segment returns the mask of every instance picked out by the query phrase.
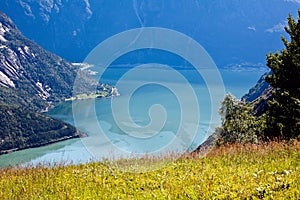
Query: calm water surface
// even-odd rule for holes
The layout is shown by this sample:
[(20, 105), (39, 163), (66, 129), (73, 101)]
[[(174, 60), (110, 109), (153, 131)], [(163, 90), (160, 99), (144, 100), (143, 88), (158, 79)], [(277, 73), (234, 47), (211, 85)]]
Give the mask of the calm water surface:
[[(119, 129), (114, 120), (111, 109), (111, 103), (112, 99), (96, 99), (95, 104), (91, 104), (90, 100), (85, 100), (76, 102), (80, 110), (80, 119), (76, 124), (77, 128), (83, 131), (89, 135), (97, 134), (99, 125), (104, 132), (104, 136), (98, 137), (96, 141), (89, 141), (88, 144), (92, 146), (95, 145), (100, 151), (96, 158), (89, 152), (90, 148), (86, 148), (85, 144), (91, 137), (79, 139), (73, 139), (42, 147), (24, 150), (0, 156), (0, 167), (4, 167), (8, 165), (24, 164), (51, 163), (84, 163), (93, 160), (100, 160), (104, 158), (113, 159), (125, 156), (121, 152), (151, 152), (158, 148), (162, 148), (168, 144), (176, 135), (176, 131), (180, 120), (180, 104), (173, 93), (166, 88), (155, 85), (147, 85), (137, 90), (131, 97), (129, 109), (132, 120), (137, 124), (143, 126), (147, 125), (151, 120), (148, 114), (149, 109), (151, 105), (158, 104), (162, 105), (167, 112), (167, 119), (164, 128), (152, 138), (150, 142), (144, 142), (129, 136)], [(200, 80), (198, 76), (193, 77), (194, 72), (190, 70), (183, 71), (181, 72), (189, 77), (195, 92), (198, 98), (200, 113), (200, 123), (197, 124), (198, 128), (197, 134), (192, 143), (188, 148), (192, 150), (202, 143), (211, 132), (214, 127), (220, 125), (220, 118), (217, 113), (212, 113), (210, 97), (208, 90), (203, 81)], [(231, 93), (238, 97), (243, 96), (256, 82), (264, 72), (263, 70), (251, 71), (243, 71), (221, 70), (222, 75), (226, 91)], [(71, 102), (66, 102), (52, 110), (47, 114), (74, 125)], [(127, 95), (126, 87), (120, 90), (121, 96), (114, 99), (116, 103)], [(93, 122), (91, 114), (95, 108), (98, 123)], [(116, 83), (113, 76), (106, 78), (105, 82), (112, 84)], [(216, 98), (223, 99), (222, 92), (220, 92)], [(178, 143), (176, 147), (183, 148), (182, 144)], [(139, 81), (137, 80), (128, 80), (131, 81)], [(208, 128), (211, 124), (211, 129)], [(221, 105), (214, 105), (219, 107)]]

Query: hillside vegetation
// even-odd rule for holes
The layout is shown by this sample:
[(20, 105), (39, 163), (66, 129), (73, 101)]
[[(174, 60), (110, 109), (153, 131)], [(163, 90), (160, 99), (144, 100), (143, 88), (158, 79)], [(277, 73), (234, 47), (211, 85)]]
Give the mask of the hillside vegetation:
[[(73, 95), (97, 93), (99, 95), (111, 96), (115, 89), (111, 86), (100, 84), (95, 80), (89, 77), (86, 71), (80, 69), (76, 66), (58, 56), (48, 52), (32, 41), (23, 36), (11, 19), (0, 11), (0, 155), (12, 151), (30, 147), (34, 147), (48, 144), (66, 139), (81, 136), (80, 132), (72, 126), (61, 121), (42, 114), (41, 112), (47, 111), (49, 107), (52, 107), (68, 98), (72, 98)], [(79, 93), (73, 94), (73, 87), (76, 77), (80, 80), (76, 90)]]
[[(55, 103), (62, 101), (66, 98), (72, 97), (73, 87), (76, 76), (80, 81), (81, 85), (77, 85), (76, 91), (84, 93), (92, 92), (94, 88), (103, 89), (104, 87), (95, 80), (89, 77), (85, 71), (79, 69), (79, 67), (74, 65), (58, 56), (44, 49), (32, 41), (23, 36), (21, 32), (17, 28), (12, 20), (3, 13), (0, 12), (0, 28), (3, 29), (0, 33), (1, 38), (0, 43), (0, 97), (1, 103), (18, 105), (24, 107), (34, 110), (42, 109), (50, 103)], [(15, 98), (19, 96), (16, 102)]]
[[(225, 146), (211, 150), (204, 158), (199, 154), (183, 157), (155, 171), (140, 173), (123, 171), (124, 164), (130, 167), (130, 160), (123, 160), (109, 164), (105, 162), (99, 163), (84, 164), (77, 166), (57, 166), (53, 168), (47, 166), (13, 168), (0, 170), (0, 199), (232, 199), (236, 198), (241, 199), (300, 199), (300, 142), (278, 143), (273, 142), (262, 145), (250, 144)], [(150, 162), (163, 162), (163, 159), (150, 160)]]
[(241, 143), (247, 142), (258, 143), (259, 141), (280, 140), (300, 139), (300, 51), (300, 9), (296, 21), (290, 14), (287, 20), (289, 25), (284, 28), (290, 38), (281, 38), (285, 48), (278, 52), (268, 54), (266, 58), (267, 64), (271, 71), (267, 74), (263, 75), (255, 87), (250, 90), (249, 94), (245, 95), (243, 100), (239, 100), (232, 95), (228, 94), (223, 101), (220, 111), (222, 118), (222, 126), (216, 131), (215, 135), (220, 136), (216, 142), (219, 145), (238, 142)]
[(81, 136), (83, 134), (76, 130), (76, 128), (72, 126), (61, 121), (57, 120), (45, 115), (39, 113), (26, 110), (17, 107), (2, 105), (0, 107), (0, 131), (1, 135), (0, 140), (0, 155), (4, 153), (8, 153), (12, 151), (18, 150), (30, 147), (36, 147), (48, 144), (54, 142), (68, 139)]

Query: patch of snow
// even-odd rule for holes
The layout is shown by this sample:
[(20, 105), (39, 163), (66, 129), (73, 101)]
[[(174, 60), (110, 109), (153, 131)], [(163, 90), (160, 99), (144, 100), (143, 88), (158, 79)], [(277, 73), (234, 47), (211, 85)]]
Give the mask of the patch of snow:
[(10, 78), (8, 77), (1, 71), (0, 72), (0, 84), (6, 87), (10, 86), (11, 87), (15, 88), (15, 85), (12, 80), (8, 79)]

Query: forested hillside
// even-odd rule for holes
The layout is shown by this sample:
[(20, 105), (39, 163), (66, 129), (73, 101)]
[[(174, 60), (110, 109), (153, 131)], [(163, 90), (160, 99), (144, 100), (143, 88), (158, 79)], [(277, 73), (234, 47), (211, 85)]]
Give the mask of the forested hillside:
[(68, 138), (79, 136), (79, 132), (73, 127), (59, 120), (40, 114), (41, 111), (47, 111), (48, 108), (73, 96), (73, 86), (76, 76), (80, 79), (81, 85), (77, 85), (77, 92), (86, 94), (91, 93), (96, 89), (98, 92), (105, 91), (106, 95), (111, 95), (112, 87), (106, 85), (100, 84), (95, 80), (89, 77), (87, 73), (58, 56), (45, 50), (35, 43), (24, 37), (13, 22), (5, 14), (0, 12), (0, 111), (0, 154), (12, 150), (42, 145)]

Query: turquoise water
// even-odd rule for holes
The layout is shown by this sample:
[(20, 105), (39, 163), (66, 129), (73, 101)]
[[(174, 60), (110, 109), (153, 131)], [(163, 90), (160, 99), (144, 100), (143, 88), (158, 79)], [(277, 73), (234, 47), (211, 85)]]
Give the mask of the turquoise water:
[[(118, 89), (122, 96), (107, 99), (85, 100), (74, 102), (77, 110), (77, 119), (75, 123), (74, 121), (71, 102), (64, 103), (51, 110), (48, 114), (54, 117), (74, 125), (89, 135), (89, 137), (61, 142), (44, 147), (24, 150), (0, 156), (0, 167), (24, 163), (30, 163), (34, 164), (41, 163), (84, 163), (93, 160), (100, 160), (104, 158), (111, 159), (133, 156), (142, 155), (146, 153), (162, 153), (162, 150), (171, 151), (180, 151), (186, 148), (192, 150), (202, 143), (213, 131), (216, 126), (220, 125), (220, 118), (217, 112), (213, 113), (212, 108), (211, 97), (204, 82), (200, 80), (197, 81), (198, 76), (193, 77), (194, 71), (188, 70), (182, 70), (181, 72), (191, 79), (193, 89), (197, 97), (200, 116), (198, 124), (184, 124), (183, 129), (186, 133), (182, 135), (178, 131), (181, 118), (180, 101), (175, 94), (167, 88), (154, 84), (148, 84), (141, 87), (132, 94), (127, 94), (126, 85)], [(118, 105), (130, 95), (130, 98), (128, 111), (133, 122), (137, 125), (143, 127), (151, 123), (151, 116), (149, 116), (149, 111), (153, 105), (161, 105), (164, 109), (166, 116), (166, 120), (162, 129), (150, 137), (146, 137), (149, 131), (137, 138), (124, 132), (120, 127), (118, 123), (123, 123), (127, 128), (132, 126), (125, 121), (116, 120), (112, 112), (112, 102)], [(265, 71), (260, 70), (252, 71), (243, 71), (221, 70), (226, 92), (230, 92), (239, 98), (251, 88)], [(221, 90), (219, 93), (215, 93), (212, 98), (222, 99), (224, 94)], [(110, 83), (115, 84), (114, 75), (107, 77), (105, 81)], [(189, 135), (190, 130), (193, 130), (193, 127), (197, 127), (197, 132), (193, 135)], [(140, 80), (127, 80), (129, 84), (135, 83)], [(182, 90), (182, 95), (190, 96), (190, 94)], [(124, 108), (120, 107), (114, 114), (116, 115)], [(173, 83), (176, 88), (180, 87), (180, 83)], [(137, 133), (132, 131), (133, 134), (143, 134), (144, 132)], [(220, 100), (215, 106), (220, 107)], [(112, 74), (118, 73), (114, 70)], [(179, 137), (179, 141), (175, 139)]]

